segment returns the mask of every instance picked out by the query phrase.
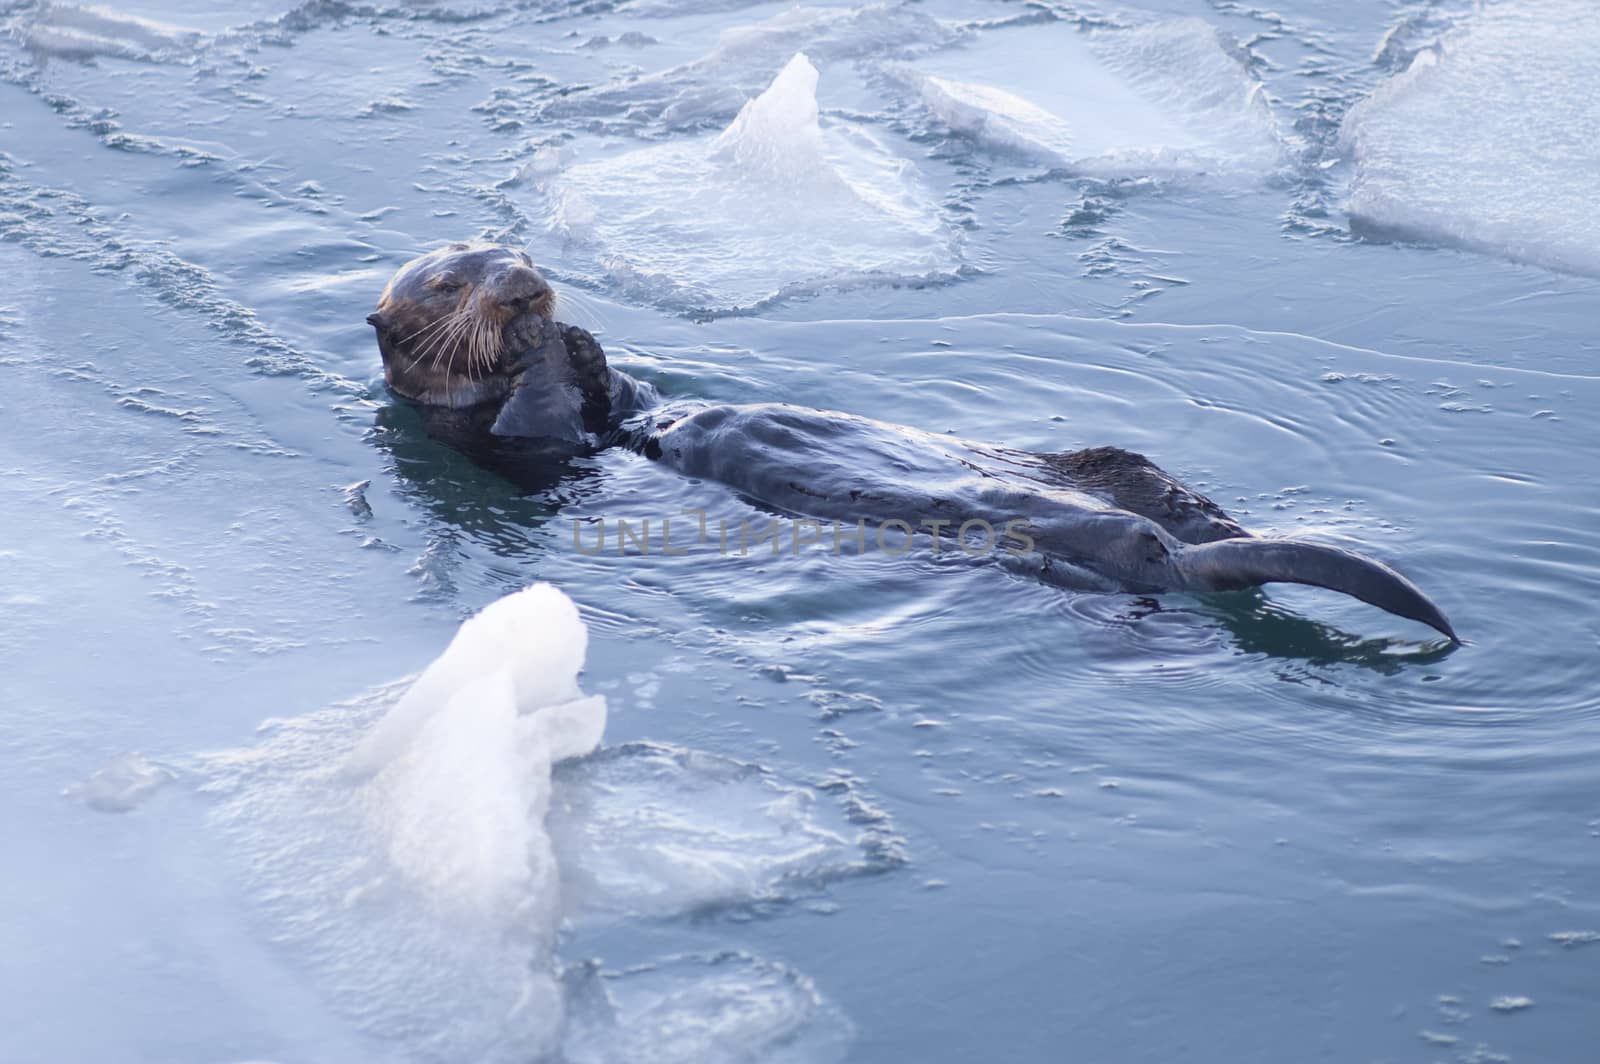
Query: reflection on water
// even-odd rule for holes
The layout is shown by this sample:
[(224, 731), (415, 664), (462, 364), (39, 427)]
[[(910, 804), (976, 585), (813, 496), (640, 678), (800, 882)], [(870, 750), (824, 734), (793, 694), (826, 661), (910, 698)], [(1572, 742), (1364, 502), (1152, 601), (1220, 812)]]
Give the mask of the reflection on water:
[[(584, 483), (598, 473), (593, 461), (538, 441), (490, 437), (478, 426), (456, 423), (454, 411), (420, 408), (397, 398), (377, 411), (370, 440), (392, 458), (396, 474), (404, 478), (420, 498), (431, 498), (439, 515), (457, 514), (469, 528), (503, 508), (509, 499), (520, 498), (530, 505), (518, 508), (520, 514), (549, 516), (562, 502), (574, 502), (584, 498)], [(546, 502), (543, 510), (532, 508), (536, 499)]]
[(1460, 648), (1447, 640), (1433, 639), (1426, 642), (1366, 638), (1311, 618), (1300, 616), (1273, 603), (1266, 594), (1256, 589), (1208, 596), (1208, 603), (1233, 637), (1240, 651), (1282, 658), (1301, 659), (1312, 665), (1354, 664), (1391, 676), (1408, 666), (1439, 662)]

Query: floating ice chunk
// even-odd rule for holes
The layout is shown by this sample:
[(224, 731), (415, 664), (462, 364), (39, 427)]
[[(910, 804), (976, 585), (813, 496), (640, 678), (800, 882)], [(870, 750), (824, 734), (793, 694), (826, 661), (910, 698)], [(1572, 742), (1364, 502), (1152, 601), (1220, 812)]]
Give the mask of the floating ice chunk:
[(829, 879), (883, 869), (894, 862), (876, 845), (886, 825), (855, 822), (842, 810), (807, 787), (785, 781), (758, 766), (694, 751), (634, 742), (564, 766), (557, 774), (557, 794), (549, 816), (549, 829), (560, 857), (567, 912), (653, 915), (688, 912), (726, 904), (743, 904), (780, 897), (787, 891), (808, 890)]
[(1108, 176), (1269, 171), (1282, 163), (1281, 144), (1260, 86), (1215, 29), (1200, 19), (1174, 19), (1133, 28), (1084, 32), (1065, 22), (983, 32), (971, 43), (935, 55), (896, 72), (920, 89), (925, 104), (946, 125), (987, 145), (1083, 172)]
[(411, 1039), (421, 1058), (444, 1060), (526, 1060), (554, 1051), (564, 1009), (554, 950), (560, 911), (559, 872), (544, 823), (555, 762), (592, 751), (605, 725), (605, 700), (584, 696), (576, 681), (586, 650), (586, 630), (571, 600), (547, 584), (501, 598), (464, 623), (446, 650), (396, 699), (389, 690), (352, 705), (269, 726), (260, 748), (207, 759), (211, 790), (229, 795), (218, 820), (234, 837), (257, 891), (276, 918), (280, 938), (298, 948), (329, 996), (375, 1034)]
[(515, 916), (529, 926), (554, 928), (555, 860), (542, 825), (550, 794), (550, 764), (568, 754), (584, 752), (597, 741), (606, 714), (603, 698), (580, 699), (522, 716), (508, 670), (498, 670), (460, 689), (441, 712), (426, 718), (410, 745), (369, 784), (366, 802), (372, 823), (385, 839), (391, 864), (423, 890), (437, 909), (459, 908), (484, 917)]
[(1600, 158), (1600, 98), (1592, 84), (1600, 63), (1600, 25), (1591, 0), (1528, 0), (1524, 3), (1483, 5), (1462, 29), (1443, 38), (1436, 50), (1419, 51), (1409, 67), (1349, 112), (1342, 127), (1342, 141), (1357, 163), (1349, 206), (1352, 228), (1365, 235), (1451, 244), (1562, 270), (1600, 275), (1600, 216), (1595, 207)]
[[(576, 756), (594, 748), (604, 724), (604, 714), (595, 719), (585, 709), (566, 706), (583, 698), (577, 679), (587, 651), (587, 631), (570, 599), (549, 584), (540, 584), (497, 600), (463, 623), (445, 652), (425, 670), (397, 704), (360, 745), (345, 766), (354, 779), (372, 775), (410, 747), (431, 718), (451, 709), (469, 689), (485, 685), (472, 704), (507, 696), (514, 711), (537, 715), (542, 736), (551, 743), (554, 760)], [(498, 673), (505, 673), (503, 680), (491, 680)]]
[(849, 1023), (798, 973), (744, 955), (675, 959), (603, 978), (594, 966), (574, 965), (563, 975), (556, 928), (570, 912), (659, 915), (771, 898), (790, 884), (892, 865), (885, 819), (858, 800), (825, 801), (756, 767), (671, 748), (635, 745), (592, 754), (606, 719), (603, 699), (585, 697), (576, 681), (586, 653), (586, 630), (571, 601), (542, 584), (500, 600), (465, 622), (443, 654), (403, 691), (396, 684), (344, 706), (264, 726), (259, 746), (198, 759), (205, 790), (221, 798), (215, 821), (228, 835), (279, 944), (299, 960), (324, 996), (369, 1033), (398, 1040), (406, 1059), (492, 1063), (562, 1058), (576, 1061), (805, 1061), (838, 1059), (850, 1035)]
[(485, 916), (519, 914), (525, 924), (554, 932), (556, 863), (544, 827), (553, 764), (594, 750), (603, 732), (606, 714), (604, 697), (583, 697), (576, 680), (586, 654), (586, 630), (569, 598), (543, 583), (500, 599), (463, 623), (452, 642), (359, 747), (346, 766), (351, 773), (377, 773), (368, 786), (365, 804), (395, 867), (424, 889), (438, 908), (458, 905)]
[(100, 55), (147, 61), (159, 61), (180, 58), (199, 46), (205, 38), (201, 32), (120, 13), (101, 7), (81, 7), (67, 4), (44, 3), (33, 18), (22, 26), (22, 36), (28, 47), (38, 52), (69, 58), (85, 58)]
[(711, 157), (742, 167), (753, 177), (774, 180), (818, 178), (826, 182), (831, 174), (822, 164), (823, 147), (816, 93), (819, 73), (804, 53), (797, 53), (773, 81), (766, 92), (742, 108), (732, 124), (712, 141)]
[(1548, 936), (1551, 941), (1567, 949), (1571, 949), (1600, 942), (1600, 931), (1588, 930), (1573, 930), (1552, 933)]
[(556, 226), (571, 238), (593, 244), (605, 267), (620, 279), (640, 282), (665, 302), (709, 309), (748, 307), (785, 292), (878, 279), (918, 279), (950, 274), (957, 266), (952, 236), (930, 198), (917, 187), (905, 163), (891, 156), (864, 133), (847, 126), (821, 127), (816, 100), (817, 71), (804, 54), (796, 54), (760, 96), (748, 102), (728, 128), (716, 136), (655, 146), (568, 169), (545, 186), (556, 206)]
[(126, 812), (135, 809), (158, 790), (177, 777), (171, 770), (153, 763), (140, 753), (128, 753), (115, 758), (94, 772), (87, 780), (67, 788), (64, 793), (68, 797), (75, 798), (91, 808), (103, 812)]
[(1066, 120), (1014, 94), (992, 86), (951, 80), (926, 74), (920, 81), (925, 102), (951, 128), (996, 147), (1056, 162), (1072, 159), (1073, 129)]

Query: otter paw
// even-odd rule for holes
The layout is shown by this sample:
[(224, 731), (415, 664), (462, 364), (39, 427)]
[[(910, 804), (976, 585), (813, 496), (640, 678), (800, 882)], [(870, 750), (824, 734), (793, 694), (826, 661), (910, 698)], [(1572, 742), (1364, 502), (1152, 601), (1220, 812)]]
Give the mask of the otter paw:
[(513, 354), (520, 354), (537, 348), (545, 339), (546, 329), (549, 323), (542, 317), (536, 314), (526, 314), (517, 317), (507, 324), (504, 331), (504, 337), (507, 351)]
[(599, 344), (589, 332), (578, 326), (567, 325), (563, 327), (562, 338), (569, 355), (575, 364), (587, 366), (604, 366), (605, 360), (603, 351)]
[(599, 344), (591, 334), (580, 327), (568, 325), (563, 327), (562, 338), (568, 356), (569, 362), (586, 391), (603, 393), (609, 385), (609, 373), (605, 355)]

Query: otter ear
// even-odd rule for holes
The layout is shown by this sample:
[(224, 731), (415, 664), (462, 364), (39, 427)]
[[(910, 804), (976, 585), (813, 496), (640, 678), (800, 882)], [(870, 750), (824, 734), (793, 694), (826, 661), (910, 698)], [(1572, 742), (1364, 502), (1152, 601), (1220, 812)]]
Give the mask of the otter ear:
[(372, 325), (380, 331), (388, 330), (389, 322), (380, 311), (368, 315), (366, 319), (368, 323)]

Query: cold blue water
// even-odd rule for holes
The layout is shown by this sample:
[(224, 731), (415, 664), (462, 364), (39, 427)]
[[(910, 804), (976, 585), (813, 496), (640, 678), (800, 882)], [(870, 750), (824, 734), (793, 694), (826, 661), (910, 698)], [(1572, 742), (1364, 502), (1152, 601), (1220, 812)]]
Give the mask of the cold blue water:
[[(943, 0), (844, 7), (718, 2), (115, 0), (103, 6), (0, 0), (0, 942), (0, 1061), (211, 1062), (1593, 1061), (1600, 1052), (1600, 487), (1597, 24), (1587, 0), (1463, 3), (1151, 0), (1099, 5)], [(617, 364), (671, 396), (802, 403), (1034, 450), (1113, 444), (1144, 452), (1258, 531), (1357, 546), (1406, 572), (1440, 604), (1467, 644), (1331, 593), (1296, 587), (1216, 596), (1072, 595), (923, 544), (911, 552), (587, 553), (597, 521), (769, 521), (748, 501), (625, 452), (604, 452), (529, 495), (441, 447), (385, 388), (368, 314), (395, 267), (441, 242), (484, 236), (525, 247)], [(350, 773), (351, 756), (399, 729), (408, 744), (369, 779)], [(459, 637), (462, 620), (516, 590), (544, 581)]]

